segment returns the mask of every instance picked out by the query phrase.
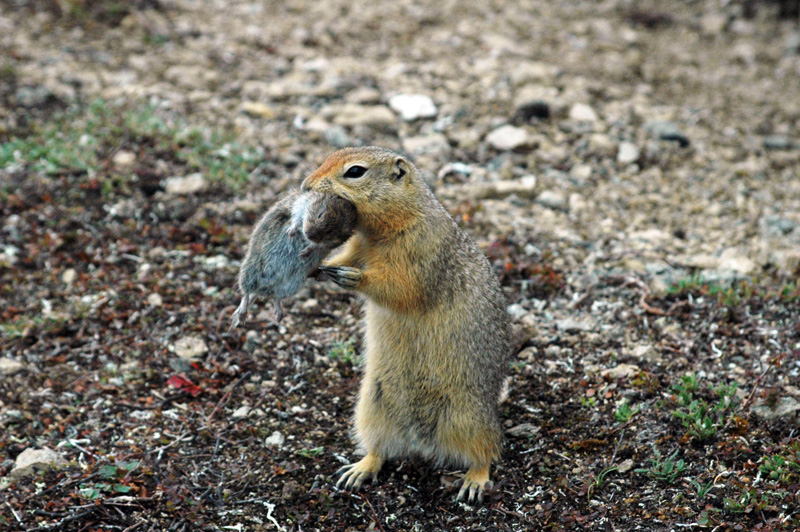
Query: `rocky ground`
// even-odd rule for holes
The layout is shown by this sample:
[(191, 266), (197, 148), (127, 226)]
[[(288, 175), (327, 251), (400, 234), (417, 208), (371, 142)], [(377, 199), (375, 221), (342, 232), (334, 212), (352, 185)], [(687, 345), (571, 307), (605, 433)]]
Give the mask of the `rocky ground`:
[[(0, 11), (0, 529), (78, 531), (299, 530), (797, 530), (800, 525), (800, 44), (798, 21), (778, 17), (778, 2), (695, 1), (445, 2), (272, 2), (157, 0), (127, 3), (3, 0)], [(287, 304), (288, 316), (276, 326), (267, 301), (232, 335), (226, 329), (237, 300), (235, 278), (249, 231), (261, 212), (338, 147), (376, 143), (411, 155), (452, 214), (488, 254), (503, 284), (519, 338), (503, 410), (507, 437), (503, 460), (494, 468), (495, 489), (480, 508), (453, 502), (456, 473), (413, 460), (387, 464), (376, 485), (355, 493), (337, 491), (328, 480), (341, 464), (356, 459), (347, 431), (359, 377), (358, 298), (316, 279)]]

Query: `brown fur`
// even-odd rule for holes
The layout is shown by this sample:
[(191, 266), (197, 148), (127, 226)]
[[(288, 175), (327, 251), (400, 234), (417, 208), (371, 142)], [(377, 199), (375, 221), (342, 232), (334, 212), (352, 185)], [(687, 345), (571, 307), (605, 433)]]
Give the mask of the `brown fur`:
[[(478, 500), (489, 481), (488, 472), (491, 462), (499, 458), (502, 440), (497, 403), (506, 370), (510, 345), (509, 322), (500, 286), (485, 256), (458, 226), (434, 196), (413, 165), (402, 156), (380, 148), (350, 148), (336, 152), (303, 182), (303, 189), (331, 193), (354, 203), (357, 213), (356, 231), (339, 254), (326, 263), (327, 271), (346, 273), (353, 281), (352, 287), (366, 296), (365, 317), (365, 369), (355, 415), (355, 432), (369, 459), (349, 467), (339, 483), (357, 487), (366, 478), (376, 474), (384, 459), (415, 453), (439, 463), (454, 462), (470, 467), (459, 496)], [(353, 164), (369, 169), (363, 177), (349, 178), (342, 176)]]

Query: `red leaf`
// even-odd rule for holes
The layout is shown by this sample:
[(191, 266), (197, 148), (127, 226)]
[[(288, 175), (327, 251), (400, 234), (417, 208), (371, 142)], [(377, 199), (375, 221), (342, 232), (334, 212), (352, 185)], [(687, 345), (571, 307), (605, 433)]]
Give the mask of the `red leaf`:
[(202, 393), (202, 389), (187, 378), (183, 374), (173, 376), (168, 379), (167, 383), (172, 386), (188, 393), (194, 397)]

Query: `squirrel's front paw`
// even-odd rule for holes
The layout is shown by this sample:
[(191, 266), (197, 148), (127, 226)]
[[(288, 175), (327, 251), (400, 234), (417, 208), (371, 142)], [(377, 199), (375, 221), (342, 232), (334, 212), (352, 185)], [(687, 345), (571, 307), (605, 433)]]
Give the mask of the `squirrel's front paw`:
[(470, 469), (463, 478), (460, 490), (456, 498), (458, 502), (464, 501), (468, 504), (479, 503), (483, 501), (485, 491), (492, 488), (493, 484), (489, 479), (488, 472), (488, 468), (482, 468), (478, 469)]
[(323, 266), (319, 268), (322, 273), (338, 285), (344, 288), (350, 289), (354, 289), (360, 284), (363, 274), (362, 270), (356, 268), (346, 267), (329, 267)]
[(384, 461), (378, 456), (373, 454), (369, 454), (357, 463), (344, 466), (337, 471), (337, 474), (341, 476), (336, 484), (337, 488), (358, 490), (366, 480), (371, 478), (374, 483), (377, 479), (377, 475), (381, 468)]

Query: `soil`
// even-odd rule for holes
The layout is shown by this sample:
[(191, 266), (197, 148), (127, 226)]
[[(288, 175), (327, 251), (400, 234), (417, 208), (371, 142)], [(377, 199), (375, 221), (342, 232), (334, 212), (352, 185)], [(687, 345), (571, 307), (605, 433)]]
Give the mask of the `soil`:
[[(0, 530), (132, 531), (497, 530), (799, 530), (800, 519), (800, 27), (782, 2), (474, 1), (427, 5), (415, 2), (152, 2), (5, 2), (0, 9)], [(360, 375), (360, 298), (317, 278), (285, 304), (285, 320), (275, 325), (271, 303), (263, 300), (236, 331), (228, 333), (229, 317), (238, 303), (236, 277), (251, 227), (270, 205), (339, 146), (376, 144), (402, 151), (415, 160), (446, 207), (485, 250), (503, 284), (518, 339), (501, 410), (507, 435), (502, 459), (492, 470), (494, 486), (480, 506), (454, 502), (460, 471), (440, 469), (415, 458), (387, 463), (376, 482), (358, 492), (338, 491), (331, 480), (340, 466), (358, 458), (349, 434)], [(28, 474), (11, 473), (24, 450), (56, 450), (66, 461)], [(393, 97), (401, 93), (429, 96), (436, 109), (412, 119)]]

